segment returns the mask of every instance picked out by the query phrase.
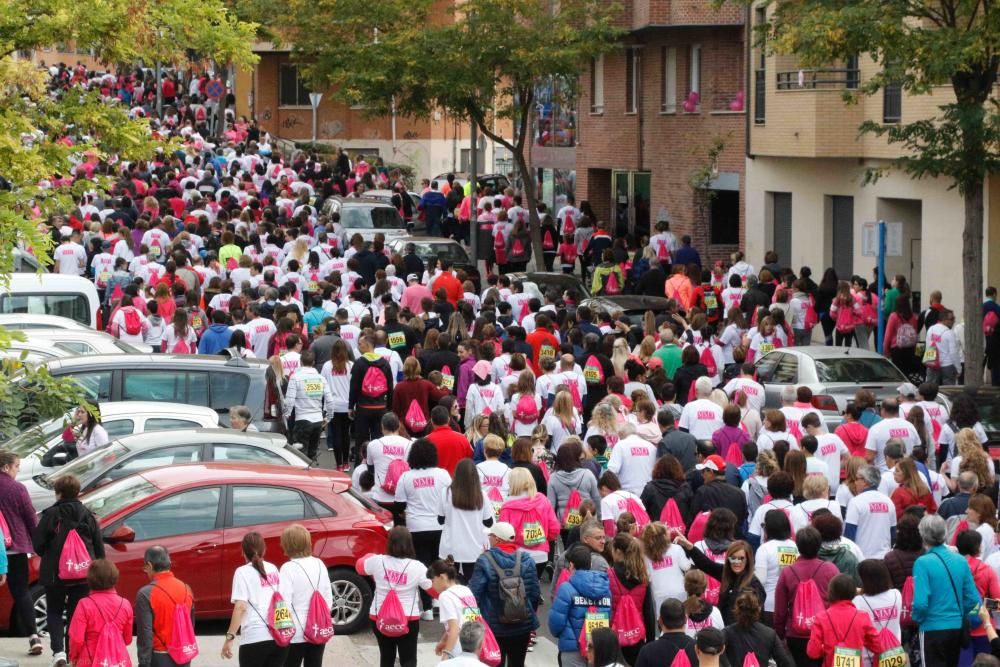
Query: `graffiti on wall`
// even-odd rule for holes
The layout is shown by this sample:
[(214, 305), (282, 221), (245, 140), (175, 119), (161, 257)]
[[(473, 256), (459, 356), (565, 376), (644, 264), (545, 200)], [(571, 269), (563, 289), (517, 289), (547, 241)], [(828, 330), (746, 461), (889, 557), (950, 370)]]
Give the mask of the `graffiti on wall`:
[(301, 118), (297, 115), (289, 115), (284, 118), (281, 124), (282, 128), (287, 130), (295, 128), (302, 124)]
[(260, 115), (260, 121), (270, 121), (272, 118), (272, 110), (268, 107), (263, 109)]
[(344, 129), (344, 124), (338, 120), (332, 120), (330, 121), (326, 121), (320, 124), (318, 130), (319, 137), (333, 138), (340, 134)]

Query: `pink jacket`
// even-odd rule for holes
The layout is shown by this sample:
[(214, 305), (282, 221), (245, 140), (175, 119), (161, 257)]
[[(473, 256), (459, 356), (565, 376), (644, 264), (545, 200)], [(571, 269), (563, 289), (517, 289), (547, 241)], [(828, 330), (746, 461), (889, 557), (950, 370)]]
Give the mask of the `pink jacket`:
[(502, 506), (499, 513), (499, 521), (511, 523), (514, 528), (516, 546), (547, 553), (549, 549), (549, 542), (554, 540), (559, 534), (561, 526), (546, 496), (541, 493), (536, 493), (533, 497), (522, 496), (509, 498)]
[(115, 589), (103, 591), (95, 591), (78, 603), (70, 624), (68, 633), (69, 641), (69, 661), (77, 667), (90, 667), (99, 636), (106, 622), (114, 622), (120, 629), (125, 645), (129, 645), (132, 640), (133, 610), (129, 601), (118, 595)]

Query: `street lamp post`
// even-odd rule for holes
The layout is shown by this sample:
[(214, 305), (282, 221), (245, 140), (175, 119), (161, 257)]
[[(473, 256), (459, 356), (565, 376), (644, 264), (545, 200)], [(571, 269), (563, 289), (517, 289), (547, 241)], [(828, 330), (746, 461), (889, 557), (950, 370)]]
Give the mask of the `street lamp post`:
[(318, 92), (311, 92), (309, 95), (310, 102), (312, 110), (312, 128), (311, 141), (314, 146), (314, 148), (317, 141), (317, 110), (322, 98), (323, 94)]

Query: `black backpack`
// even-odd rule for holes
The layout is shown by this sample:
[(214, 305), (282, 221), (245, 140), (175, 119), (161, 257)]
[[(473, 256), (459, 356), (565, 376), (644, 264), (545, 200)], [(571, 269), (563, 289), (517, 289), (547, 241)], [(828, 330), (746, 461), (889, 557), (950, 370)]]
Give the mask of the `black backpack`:
[(498, 611), (499, 622), (503, 624), (518, 624), (529, 620), (530, 616), (527, 606), (526, 593), (523, 579), (520, 575), (522, 551), (518, 550), (515, 556), (515, 561), (512, 571), (501, 568), (491, 553), (487, 551), (485, 555), (492, 565), (498, 576), (498, 588), (500, 604)]

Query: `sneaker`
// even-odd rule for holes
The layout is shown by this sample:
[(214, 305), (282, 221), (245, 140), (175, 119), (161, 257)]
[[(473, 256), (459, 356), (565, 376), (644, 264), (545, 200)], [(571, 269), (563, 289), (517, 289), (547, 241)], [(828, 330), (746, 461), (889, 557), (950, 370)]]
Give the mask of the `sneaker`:
[(433, 599), (432, 602), (432, 608), (437, 608), (441, 605), (439, 605), (439, 600), (437, 599)]
[(67, 667), (67, 657), (65, 652), (58, 652), (53, 655), (52, 664), (51, 662), (52, 667)]
[(420, 620), (425, 621), (433, 621), (434, 617), (433, 610), (431, 609), (426, 609), (421, 614)]
[[(29, 642), (29, 649), (28, 654), (37, 656), (41, 654), (43, 650), (42, 642), (37, 634), (30, 637)], [(64, 658), (65, 661), (65, 655)]]

